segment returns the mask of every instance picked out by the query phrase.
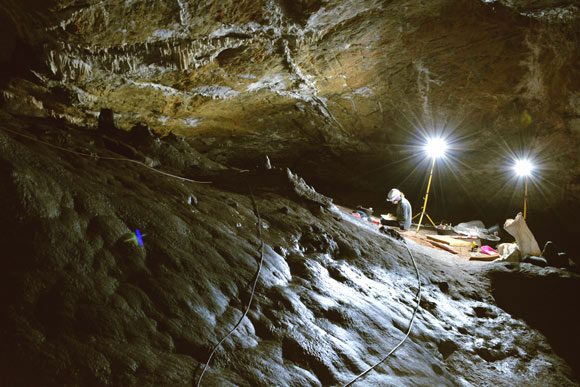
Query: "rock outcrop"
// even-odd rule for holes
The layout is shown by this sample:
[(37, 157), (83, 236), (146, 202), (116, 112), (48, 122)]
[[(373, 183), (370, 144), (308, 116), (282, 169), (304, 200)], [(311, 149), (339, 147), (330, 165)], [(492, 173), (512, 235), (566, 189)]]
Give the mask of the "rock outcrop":
[[(228, 332), (246, 309), (254, 276), (259, 275), (253, 304), (237, 331), (220, 346), (201, 384), (337, 385), (346, 383), (386, 354), (405, 334), (415, 303), (418, 283), (409, 252), (401, 242), (367, 228), (355, 218), (309, 207), (309, 202), (323, 198), (306, 186), (297, 191), (268, 185), (272, 170), (253, 171), (249, 187), (232, 190), (160, 175), (143, 164), (133, 163), (101, 144), (100, 135), (50, 120), (37, 120), (23, 126), (8, 124), (12, 132), (0, 131), (0, 181), (2, 185), (0, 243), (2, 247), (0, 279), (0, 384), (13, 386), (52, 385), (190, 385), (197, 380), (213, 346)], [(386, 362), (363, 379), (364, 384), (445, 385), (520, 384), (532, 380), (542, 385), (574, 385), (577, 381), (579, 345), (573, 332), (579, 321), (571, 312), (578, 309), (579, 277), (558, 269), (541, 269), (523, 263), (520, 270), (508, 265), (475, 266), (457, 261), (452, 256), (408, 242), (419, 269), (423, 297), (409, 340)], [(244, 176), (249, 173), (224, 170), (208, 165), (181, 140), (170, 138), (155, 143), (157, 157), (142, 146), (135, 151), (161, 161), (156, 168), (193, 178), (231, 172)], [(566, 317), (561, 330), (555, 329), (548, 317)], [(285, 175), (290, 187), (305, 185), (293, 175)], [(139, 228), (144, 245), (135, 244), (130, 234)], [(535, 313), (535, 300), (543, 300), (542, 316)], [(262, 242), (264, 247), (262, 270), (258, 271)]]
[[(572, 216), (580, 212), (580, 10), (574, 0), (170, 0), (1, 0), (0, 5), (0, 323), (0, 385), (177, 385), (195, 383), (212, 348), (243, 314), (264, 245), (263, 265), (252, 307), (239, 328), (218, 351), (206, 377), (207, 384), (332, 385), (346, 383), (387, 352), (404, 334), (416, 300), (417, 280), (407, 251), (401, 243), (341, 214), (334, 203), (384, 208), (383, 196), (395, 185), (419, 209), (428, 165), (421, 148), (427, 136), (443, 135), (451, 142), (448, 157), (437, 164), (429, 211), (436, 220), (456, 223), (474, 219), (497, 225), (520, 211), (523, 185), (510, 170), (514, 158), (528, 156), (538, 165), (530, 182), (529, 225), (541, 245), (549, 238), (577, 260), (578, 223)], [(424, 295), (412, 334), (400, 351), (365, 379), (365, 383), (408, 385), (518, 385), (532, 380), (540, 385), (577, 385), (579, 344), (573, 332), (578, 323), (578, 277), (564, 270), (500, 264), (474, 267), (416, 245), (410, 245), (421, 270)], [(144, 247), (137, 243), (136, 229), (143, 233)]]

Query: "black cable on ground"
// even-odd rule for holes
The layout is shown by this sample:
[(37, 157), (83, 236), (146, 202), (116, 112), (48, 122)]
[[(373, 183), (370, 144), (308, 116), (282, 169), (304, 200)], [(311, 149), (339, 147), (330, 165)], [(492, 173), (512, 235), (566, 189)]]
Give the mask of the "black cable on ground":
[(402, 241), (406, 248), (408, 253), (411, 258), (416, 273), (418, 284), (418, 288), (416, 296), (417, 298), (417, 303), (413, 311), (406, 334), (402, 340), (388, 353), (379, 361), (347, 383), (344, 387), (350, 386), (363, 377), (382, 363), (396, 351), (406, 341), (409, 336), (413, 326), (415, 317), (420, 305), (421, 297), (421, 281), (419, 271), (415, 261), (414, 256), (408, 246), (403, 237)]
[(259, 250), (260, 254), (258, 269), (256, 273), (247, 307), (245, 308), (244, 312), (238, 321), (234, 326), (213, 348), (204, 366), (196, 385), (199, 387), (206, 371), (216, 351), (226, 339), (232, 335), (234, 331), (238, 328), (249, 311), (253, 299), (263, 263), (264, 257), (264, 242), (262, 238), (262, 223), (260, 213), (252, 191), (250, 189), (250, 194), (254, 211), (257, 219), (257, 235), (260, 242)]
[[(246, 308), (238, 321), (230, 331), (214, 346), (198, 380), (197, 386), (200, 386), (204, 375), (216, 351), (227, 338), (231, 336), (239, 326), (249, 311), (253, 299), (263, 263), (264, 255), (264, 243), (262, 237), (262, 226), (261, 217), (253, 193), (250, 191), (253, 206), (257, 219), (257, 232), (260, 243), (260, 255), (259, 264), (252, 287), (250, 298)], [(120, 161), (134, 163), (160, 174), (177, 179), (194, 183), (211, 184), (211, 182), (199, 181), (193, 180), (156, 169), (136, 160), (125, 158), (109, 157), (75, 151), (64, 147), (58, 146), (31, 136), (4, 128), (1, 129), (11, 133), (62, 151), (89, 158), (113, 161)], [(420, 275), (414, 257), (405, 240), (403, 238), (403, 242), (411, 258), (416, 272), (418, 283), (417, 300), (417, 304), (414, 310), (405, 336), (386, 356), (345, 385), (345, 387), (350, 386), (363, 377), (382, 363), (390, 356), (406, 341), (409, 336), (413, 326), (416, 314), (420, 305), (421, 295), (421, 284)]]
[[(202, 379), (215, 353), (219, 347), (239, 326), (249, 311), (255, 292), (257, 284), (263, 264), (264, 256), (264, 242), (262, 238), (262, 222), (258, 207), (255, 198), (251, 189), (250, 193), (253, 209), (257, 219), (257, 235), (260, 242), (259, 250), (260, 254), (259, 261), (259, 265), (252, 286), (250, 298), (243, 314), (233, 328), (214, 346), (198, 380), (197, 386), (200, 386)], [(109, 157), (80, 152), (56, 145), (39, 139), (35, 137), (8, 129), (2, 128), (4, 130), (15, 135), (26, 138), (32, 141), (43, 144), (49, 147), (80, 156), (89, 158), (114, 161), (120, 161), (134, 163), (166, 176), (193, 183), (210, 184), (212, 182), (199, 181), (190, 179), (159, 170), (149, 166), (139, 161), (126, 158)]]

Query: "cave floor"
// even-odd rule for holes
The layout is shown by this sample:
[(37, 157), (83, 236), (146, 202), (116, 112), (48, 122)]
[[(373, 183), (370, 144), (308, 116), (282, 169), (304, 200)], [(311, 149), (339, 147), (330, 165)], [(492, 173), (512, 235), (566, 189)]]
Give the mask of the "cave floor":
[[(352, 380), (397, 344), (409, 325), (419, 283), (408, 251), (396, 239), (340, 210), (297, 176), (284, 169), (241, 171), (220, 167), (178, 138), (150, 139), (134, 134), (118, 133), (105, 136), (78, 128), (56, 129), (57, 122), (10, 128), (12, 132), (0, 131), (0, 175), (3, 215), (0, 237), (4, 249), (0, 287), (0, 342), (0, 385), (184, 385), (196, 382), (214, 344), (237, 322), (248, 302), (251, 280), (258, 278), (254, 302), (238, 331), (222, 344), (209, 368), (203, 385), (338, 385)], [(503, 386), (524, 385), (530, 379), (538, 385), (577, 385), (578, 358), (577, 316), (580, 281), (577, 275), (560, 269), (498, 263), (473, 264), (448, 253), (411, 240), (407, 243), (419, 268), (422, 293), (419, 311), (409, 339), (391, 358), (360, 383), (375, 385), (485, 385), (491, 382)], [(142, 163), (84, 157), (46, 145), (138, 161)], [(144, 233), (143, 249), (126, 242), (128, 234), (138, 228)], [(159, 171), (214, 181), (210, 186), (161, 175)], [(263, 268), (258, 270), (261, 242), (263, 246)], [(157, 172), (143, 165), (157, 161)], [(14, 133), (27, 133), (27, 139)]]
[[(484, 264), (492, 261), (498, 257), (488, 255), (478, 252), (482, 243), (479, 238), (468, 238), (455, 234), (447, 235), (450, 237), (474, 243), (478, 246), (477, 252), (473, 252), (471, 246), (464, 246), (467, 244), (459, 246), (449, 246), (444, 243), (435, 241), (431, 237), (439, 235), (431, 226), (424, 226), (418, 231), (416, 231), (417, 224), (413, 223), (411, 229), (406, 231), (401, 230), (397, 227), (391, 228), (402, 236), (407, 240), (415, 243), (437, 252), (444, 252), (444, 254), (450, 262), (463, 262), (467, 261), (473, 264)], [(374, 217), (367, 221), (354, 216), (352, 216), (356, 223), (363, 227), (372, 229), (378, 232), (381, 227), (378, 218)], [(347, 207), (341, 206), (337, 206), (341, 212), (347, 215), (353, 214), (353, 210)]]

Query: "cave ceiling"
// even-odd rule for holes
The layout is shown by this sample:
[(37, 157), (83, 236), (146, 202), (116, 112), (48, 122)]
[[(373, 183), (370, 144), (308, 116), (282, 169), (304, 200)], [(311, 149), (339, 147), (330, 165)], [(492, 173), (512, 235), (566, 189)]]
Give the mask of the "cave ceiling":
[[(454, 187), (458, 201), (486, 201), (475, 193), (488, 189), (503, 198), (514, 196), (498, 173), (511, 155), (528, 152), (544, 164), (542, 195), (557, 198), (548, 205), (566, 209), (580, 198), (578, 140), (580, 136), (579, 8), (575, 1), (489, 0), (390, 0), (239, 0), (205, 1), (181, 0), (27, 1), (4, 0), (0, 8), (5, 39), (0, 60), (10, 76), (2, 84), (3, 110), (16, 114), (59, 118), (82, 126), (95, 127), (101, 107), (113, 108), (117, 125), (125, 130), (141, 121), (161, 135), (171, 132), (193, 139), (219, 162), (249, 163), (266, 154), (290, 164), (311, 160), (311, 171), (325, 163), (355, 170), (384, 166), (414, 157), (425, 134), (445, 134), (453, 142), (455, 165), (447, 174), (462, 178)], [(389, 168), (388, 179), (373, 175), (365, 184), (372, 190), (395, 182), (417, 195), (416, 182), (404, 180), (415, 166)], [(340, 180), (339, 172), (316, 170), (317, 174)], [(303, 157), (306, 148), (320, 158)], [(333, 159), (337, 154), (345, 157), (338, 163)], [(345, 186), (360, 184), (345, 180)]]

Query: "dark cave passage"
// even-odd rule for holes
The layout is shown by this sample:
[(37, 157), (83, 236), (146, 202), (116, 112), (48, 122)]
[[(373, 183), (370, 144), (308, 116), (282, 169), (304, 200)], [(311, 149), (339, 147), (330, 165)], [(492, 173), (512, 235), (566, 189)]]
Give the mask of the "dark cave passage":
[(547, 274), (543, 277), (534, 276), (524, 271), (498, 271), (490, 273), (492, 293), (497, 305), (515, 317), (522, 319), (545, 335), (553, 350), (565, 359), (573, 369), (577, 379), (580, 374), (580, 358), (577, 353), (577, 349), (580, 348), (580, 283), (577, 278), (563, 278), (554, 273), (553, 275)]

